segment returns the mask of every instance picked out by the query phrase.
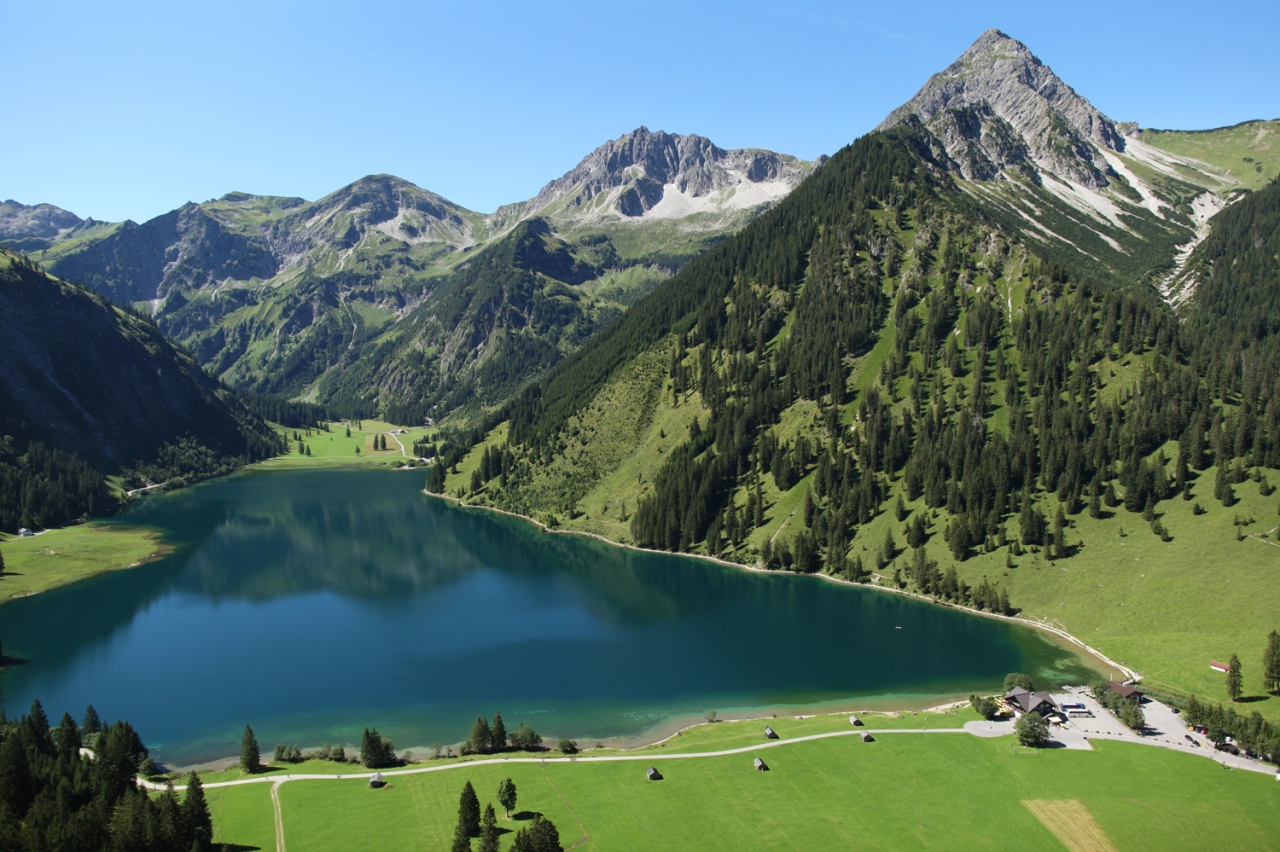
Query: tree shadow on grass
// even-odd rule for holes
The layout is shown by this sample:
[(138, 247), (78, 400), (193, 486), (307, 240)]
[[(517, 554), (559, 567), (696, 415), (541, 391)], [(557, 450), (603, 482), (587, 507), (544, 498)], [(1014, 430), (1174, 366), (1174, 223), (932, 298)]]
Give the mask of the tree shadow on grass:
[(1246, 704), (1267, 701), (1271, 696), (1264, 694), (1262, 695), (1244, 696), (1239, 699), (1236, 703)]
[(222, 844), (214, 847), (222, 852), (261, 852), (261, 847), (237, 844)]
[(512, 815), (511, 819), (518, 821), (528, 821), (543, 816), (540, 812), (534, 812), (523, 810)]

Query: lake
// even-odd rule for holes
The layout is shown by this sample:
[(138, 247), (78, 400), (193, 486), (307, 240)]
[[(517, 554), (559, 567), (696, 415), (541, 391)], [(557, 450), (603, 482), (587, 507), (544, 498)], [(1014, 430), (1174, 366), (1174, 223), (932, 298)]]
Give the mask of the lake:
[(54, 724), (66, 709), (78, 720), (91, 702), (105, 719), (129, 719), (159, 759), (177, 766), (236, 754), (244, 724), (252, 724), (267, 755), (277, 743), (358, 745), (364, 726), (376, 727), (401, 749), (464, 741), (476, 716), (500, 711), (510, 731), (522, 720), (549, 738), (633, 741), (716, 709), (722, 717), (771, 711), (919, 705), (938, 698), (996, 689), (1008, 671), (1028, 671), (1046, 684), (1086, 682), (1096, 677), (1077, 656), (1031, 628), (972, 615), (900, 596), (801, 576), (753, 573), (693, 558), (633, 551), (578, 536), (548, 534), (519, 519), (457, 506), (423, 494), (424, 473), (350, 469), (248, 472), (144, 500), (115, 522), (158, 529), (176, 550), (151, 564), (0, 605), (0, 633), (6, 654), (26, 660), (0, 674), (0, 707), (13, 716), (39, 697)]

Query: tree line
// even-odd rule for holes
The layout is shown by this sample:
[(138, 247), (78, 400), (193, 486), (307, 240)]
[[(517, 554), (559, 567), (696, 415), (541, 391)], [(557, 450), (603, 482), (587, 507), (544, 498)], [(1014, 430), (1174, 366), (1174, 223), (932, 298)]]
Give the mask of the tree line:
[[(187, 791), (179, 798), (172, 785), (154, 797), (137, 785), (139, 770), (156, 770), (139, 736), (127, 722), (102, 725), (96, 711), (90, 706), (80, 726), (66, 713), (56, 728), (51, 727), (42, 705), (36, 700), (28, 714), (10, 721), (0, 714), (0, 849), (16, 852), (44, 852), (48, 850), (183, 852), (212, 849), (212, 822), (200, 780), (194, 772), (187, 778)], [(92, 749), (93, 758), (82, 752), (85, 748)]]

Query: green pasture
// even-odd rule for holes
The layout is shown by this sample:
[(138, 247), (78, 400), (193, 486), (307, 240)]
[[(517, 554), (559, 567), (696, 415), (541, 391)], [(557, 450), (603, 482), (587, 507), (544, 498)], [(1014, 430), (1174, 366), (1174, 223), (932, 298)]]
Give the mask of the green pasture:
[[(838, 849), (1064, 849), (1023, 801), (1077, 801), (1116, 849), (1271, 849), (1280, 833), (1279, 786), (1268, 775), (1224, 769), (1212, 760), (1137, 744), (1097, 742), (1094, 752), (1014, 749), (1012, 738), (980, 739), (966, 734), (884, 734), (868, 744), (855, 737), (832, 738), (725, 756), (653, 761), (665, 778), (654, 783), (645, 779), (646, 761), (462, 764), (444, 771), (389, 777), (388, 787), (374, 791), (363, 781), (291, 781), (280, 788), (285, 841), (292, 850), (448, 849), (456, 820), (458, 795), (466, 780), (474, 784), (482, 804), (494, 803), (503, 830), (502, 848), (510, 848), (515, 830), (539, 812), (557, 824), (564, 847), (589, 850)], [(270, 833), (270, 784), (231, 788), (214, 808), (217, 842), (274, 849)], [(504, 819), (495, 798), (499, 781), (510, 776), (520, 795), (514, 819)], [(751, 759), (759, 754), (770, 771), (755, 771)]]
[[(262, 462), (260, 466), (269, 468), (294, 467), (317, 467), (335, 465), (399, 464), (413, 459), (413, 443), (429, 435), (431, 430), (424, 427), (411, 428), (374, 420), (360, 421), (358, 430), (352, 423), (350, 438), (346, 435), (347, 425), (341, 422), (328, 423), (329, 431), (297, 429), (289, 427), (277, 427), (287, 440), (288, 450), (284, 455)], [(388, 450), (374, 450), (374, 438), (379, 435), (386, 436)], [(295, 433), (300, 436), (305, 448), (310, 448), (311, 456), (299, 452)], [(391, 430), (408, 428), (406, 434), (391, 435)]]
[(130, 568), (162, 552), (164, 546), (157, 543), (153, 531), (89, 523), (51, 530), (32, 537), (8, 537), (0, 546), (5, 568), (0, 578), (0, 601), (45, 591), (110, 571)]

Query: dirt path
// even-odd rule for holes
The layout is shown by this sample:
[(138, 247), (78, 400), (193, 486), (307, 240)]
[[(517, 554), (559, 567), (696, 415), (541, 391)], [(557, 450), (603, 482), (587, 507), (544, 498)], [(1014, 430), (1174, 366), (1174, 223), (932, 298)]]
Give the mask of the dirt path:
[(271, 789), (271, 796), (273, 808), (275, 828), (275, 836), (276, 852), (285, 852), (285, 844), (283, 828), (282, 813), (278, 792), (285, 779), (275, 781)]

